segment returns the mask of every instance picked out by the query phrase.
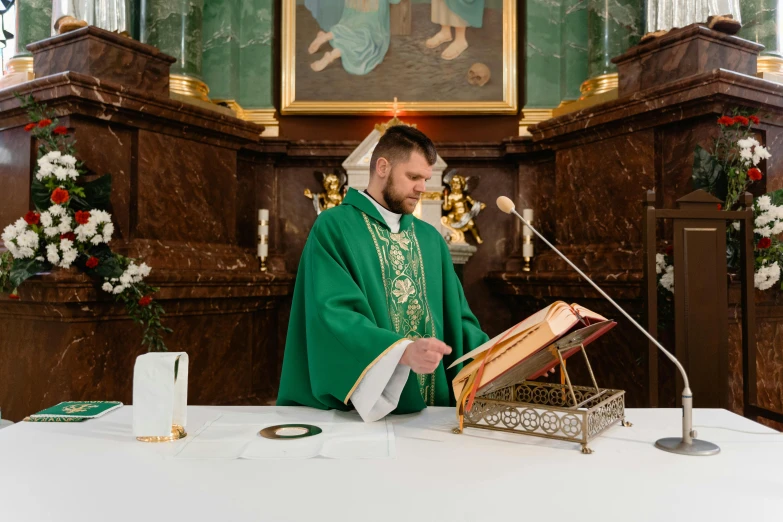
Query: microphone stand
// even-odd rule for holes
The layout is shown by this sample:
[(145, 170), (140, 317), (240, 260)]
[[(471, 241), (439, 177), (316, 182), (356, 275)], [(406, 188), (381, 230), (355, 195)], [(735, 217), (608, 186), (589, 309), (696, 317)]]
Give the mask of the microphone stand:
[(514, 209), (514, 204), (509, 198), (500, 197), (497, 202), (499, 209), (507, 213), (513, 213), (549, 247), (555, 252), (619, 311), (676, 365), (682, 376), (684, 383), (684, 388), (682, 392), (682, 407), (683, 411), (682, 424), (682, 437), (669, 437), (660, 439), (654, 444), (657, 448), (668, 452), (686, 455), (705, 456), (718, 454), (720, 449), (716, 444), (696, 438), (697, 434), (692, 425), (692, 392), (689, 386), (689, 379), (684, 369), (678, 360), (612, 299), (585, 274), (554, 246)]

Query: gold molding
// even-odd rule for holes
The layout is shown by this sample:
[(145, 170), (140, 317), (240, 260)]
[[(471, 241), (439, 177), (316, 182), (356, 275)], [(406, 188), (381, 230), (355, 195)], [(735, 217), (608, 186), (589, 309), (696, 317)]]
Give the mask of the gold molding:
[(618, 78), (618, 73), (610, 73), (591, 78), (590, 78), (581, 84), (580, 91), (582, 95), (580, 99), (584, 99), (593, 96), (602, 94), (618, 88), (619, 82)]
[[(516, 114), (518, 110), (517, 73), (517, 0), (503, 0), (503, 71), (501, 80), (503, 85), (503, 100), (487, 102), (439, 102), (433, 101), (423, 102), (399, 101), (397, 105), (402, 115), (419, 114)], [(306, 101), (296, 100), (296, 73), (295, 48), (296, 39), (295, 26), (296, 0), (282, 0), (281, 85), (281, 114), (393, 114), (393, 101)]]
[(202, 81), (192, 77), (180, 74), (170, 74), (170, 91), (174, 93), (208, 102), (210, 101), (208, 96), (209, 90), (208, 86)]
[(236, 100), (230, 99), (215, 99), (211, 101), (217, 104), (222, 103), (235, 112), (237, 118), (264, 126), (261, 136), (266, 137), (279, 137), (279, 122), (275, 117), (275, 108), (259, 109), (245, 109), (240, 106)]
[(424, 200), (431, 201), (440, 201), (442, 198), (442, 192), (440, 191), (426, 191), (428, 192), (423, 192), (421, 195), (421, 200), (424, 201)]
[(783, 58), (769, 55), (762, 55), (757, 57), (757, 74), (764, 73), (770, 73), (783, 74)]
[(553, 111), (553, 117), (558, 117), (563, 115), (581, 110), (610, 101), (617, 99), (619, 96), (619, 90), (616, 88), (603, 93), (585, 97), (573, 101), (567, 104), (562, 104)]
[(554, 108), (523, 108), (522, 111), (523, 118), (519, 121), (519, 136), (532, 136), (528, 130), (528, 127), (532, 126), (549, 119), (553, 117)]
[(34, 73), (34, 69), (33, 65), (34, 61), (32, 56), (21, 56), (19, 57), (14, 57), (9, 60), (6, 65), (6, 74), (25, 73), (30, 73), (31, 75)]

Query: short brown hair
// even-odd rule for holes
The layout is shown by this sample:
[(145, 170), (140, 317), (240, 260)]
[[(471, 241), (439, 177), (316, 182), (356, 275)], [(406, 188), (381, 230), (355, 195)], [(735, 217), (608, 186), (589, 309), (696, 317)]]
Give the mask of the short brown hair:
[(429, 165), (434, 165), (437, 158), (437, 153), (433, 142), (422, 132), (406, 125), (396, 125), (387, 129), (379, 141), (371, 156), (371, 173), (375, 173), (377, 161), (381, 157), (385, 158), (392, 164), (401, 161), (407, 161), (414, 151), (421, 153), (425, 158)]

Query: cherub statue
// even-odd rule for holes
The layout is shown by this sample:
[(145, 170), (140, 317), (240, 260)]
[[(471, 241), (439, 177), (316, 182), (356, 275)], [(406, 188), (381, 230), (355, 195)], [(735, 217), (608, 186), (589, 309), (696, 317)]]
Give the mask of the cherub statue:
[(444, 190), (444, 200), (441, 208), (448, 213), (441, 218), (442, 224), (457, 234), (452, 234), (451, 243), (465, 243), (464, 236), (465, 232), (470, 231), (479, 245), (483, 242), (473, 219), (487, 206), (485, 204), (474, 200), (468, 194), (477, 187), (479, 179), (475, 176), (462, 177), (453, 170), (444, 176), (443, 181), (447, 186)]
[(315, 178), (321, 183), (326, 192), (322, 193), (314, 194), (308, 189), (304, 189), (304, 195), (313, 200), (313, 205), (318, 216), (323, 211), (337, 206), (341, 204), (347, 190), (347, 175), (343, 173), (326, 173), (315, 171)]

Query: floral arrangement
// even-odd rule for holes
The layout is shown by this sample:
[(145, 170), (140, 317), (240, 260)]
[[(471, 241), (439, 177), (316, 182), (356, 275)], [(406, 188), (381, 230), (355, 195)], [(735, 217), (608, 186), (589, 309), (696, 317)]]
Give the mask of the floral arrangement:
[(116, 301), (124, 304), (130, 317), (145, 328), (142, 344), (152, 351), (166, 351), (163, 334), (172, 331), (160, 324), (164, 309), (152, 296), (158, 289), (143, 281), (151, 269), (145, 264), (112, 252), (108, 245), (114, 232), (112, 217), (108, 211), (111, 188), (111, 176), (107, 174), (89, 182), (83, 181), (86, 173), (81, 162), (76, 159), (75, 142), (66, 127), (59, 124), (52, 111), (29, 96), (25, 98), (17, 96), (31, 121), (24, 127), (38, 142), (37, 162), (31, 190), (34, 209), (4, 228), (1, 237), (7, 251), (0, 255), (0, 292), (9, 294), (10, 299), (19, 299), (17, 288), (26, 280), (37, 274), (50, 271), (56, 267), (63, 268), (77, 267), (95, 280), (103, 291), (111, 294)]
[[(717, 207), (726, 211), (736, 209), (744, 192), (764, 177), (759, 166), (761, 162), (771, 157), (770, 152), (755, 139), (751, 126), (760, 122), (755, 114), (742, 114), (737, 111), (732, 116), (723, 115), (716, 121), (721, 130), (711, 153), (700, 146), (695, 151), (692, 179), (694, 187), (703, 189), (724, 202)], [(783, 189), (758, 197), (754, 202), (754, 247), (755, 267), (754, 286), (761, 290), (767, 290), (779, 282), (783, 263), (783, 245), (777, 236), (783, 232)], [(659, 287), (670, 293), (674, 293), (672, 255), (670, 248), (666, 254), (656, 254), (656, 268)], [(727, 262), (730, 269), (738, 271), (740, 264), (739, 222), (734, 222), (727, 230)]]

